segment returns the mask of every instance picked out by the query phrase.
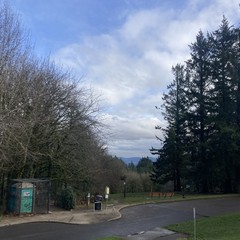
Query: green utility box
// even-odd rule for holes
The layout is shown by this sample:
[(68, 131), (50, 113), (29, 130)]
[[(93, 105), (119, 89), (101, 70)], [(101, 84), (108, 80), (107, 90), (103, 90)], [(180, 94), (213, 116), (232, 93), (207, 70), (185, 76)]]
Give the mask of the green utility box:
[(8, 212), (15, 214), (25, 214), (34, 213), (32, 214), (41, 213), (49, 213), (50, 195), (50, 181), (42, 179), (13, 179), (9, 189), (8, 200)]
[(11, 186), (10, 191), (9, 207), (9, 211), (13, 213), (17, 213), (21, 214), (22, 213), (31, 213), (33, 208), (33, 189), (34, 187), (32, 183), (27, 183), (23, 182), (25, 183), (16, 183)]

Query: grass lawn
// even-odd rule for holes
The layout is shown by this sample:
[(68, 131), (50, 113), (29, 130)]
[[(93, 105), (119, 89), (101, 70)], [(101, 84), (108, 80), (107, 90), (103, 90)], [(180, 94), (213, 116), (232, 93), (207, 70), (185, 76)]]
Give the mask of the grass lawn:
[(150, 197), (150, 193), (126, 193), (126, 198), (124, 198), (122, 193), (118, 193), (120, 194), (110, 194), (109, 204), (110, 203), (116, 203), (127, 204), (132, 205), (130, 204), (159, 203), (166, 202), (179, 201), (183, 201), (197, 199), (217, 198), (222, 197), (226, 197), (239, 196), (239, 194), (185, 194), (185, 198), (184, 199), (180, 193), (174, 193), (176, 194), (172, 197)]
[(96, 240), (125, 240), (123, 238), (117, 237), (106, 237), (104, 238), (100, 238)]
[[(196, 230), (197, 240), (239, 240), (240, 238), (240, 214), (232, 214), (230, 215), (225, 215), (217, 217), (202, 218), (197, 220), (196, 226)], [(166, 228), (174, 231), (189, 234), (190, 237), (187, 239), (194, 239), (193, 236), (193, 221), (189, 222), (186, 222), (178, 224), (167, 226)]]

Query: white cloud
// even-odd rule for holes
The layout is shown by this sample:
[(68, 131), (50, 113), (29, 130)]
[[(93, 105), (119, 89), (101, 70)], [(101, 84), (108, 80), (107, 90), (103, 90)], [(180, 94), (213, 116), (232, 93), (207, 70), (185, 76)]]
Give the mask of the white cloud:
[(110, 154), (115, 155), (119, 157), (143, 157), (152, 156), (150, 151), (151, 147), (159, 147), (159, 145), (155, 143), (156, 142), (152, 139), (139, 139), (133, 142), (128, 140), (117, 141), (115, 141), (110, 145), (108, 146), (110, 150)]
[(154, 130), (153, 126), (159, 124), (159, 120), (156, 118), (125, 118), (117, 116), (111, 116), (109, 123), (113, 131), (114, 138), (120, 140), (137, 140), (142, 138), (145, 139), (149, 138), (152, 139), (154, 135)]
[(136, 156), (138, 152), (143, 154), (149, 152), (148, 149), (152, 146), (151, 142), (155, 142), (155, 134), (160, 134), (153, 129), (158, 123), (156, 116), (161, 119), (160, 113), (154, 109), (154, 105), (161, 106), (161, 98), (163, 90), (172, 79), (171, 70), (171, 66), (179, 63), (183, 63), (188, 58), (189, 50), (188, 45), (195, 40), (195, 37), (201, 28), (204, 32), (215, 30), (220, 24), (223, 14), (233, 23), (239, 21), (240, 14), (237, 0), (232, 1), (214, 0), (210, 1), (194, 0), (196, 1), (189, 0), (185, 9), (168, 9), (158, 8), (147, 10), (141, 10), (130, 13), (123, 24), (118, 28), (109, 33), (95, 36), (87, 36), (79, 42), (65, 47), (56, 52), (53, 56), (55, 60), (65, 66), (68, 66), (81, 76), (85, 74), (85, 82), (89, 82), (95, 91), (102, 94), (111, 110), (106, 121), (111, 126), (112, 134), (112, 138), (109, 145), (110, 151), (115, 153), (120, 156)]
[(106, 114), (104, 117), (106, 123), (110, 128), (111, 134), (109, 138), (108, 145), (110, 151), (113, 155), (117, 155), (121, 157), (127, 157), (140, 156), (151, 156), (149, 149), (154, 145), (159, 144), (155, 137), (155, 133), (161, 135), (161, 132), (156, 133), (155, 126), (159, 125), (163, 127), (165, 123), (164, 121), (160, 121), (157, 117), (133, 117), (129, 116), (129, 118), (125, 117), (121, 117), (118, 115), (114, 115)]
[(147, 118), (125, 118), (116, 116), (106, 115), (108, 125), (111, 127), (111, 131), (112, 133), (110, 141), (108, 141), (108, 147), (111, 153), (120, 157), (134, 157), (138, 156), (141, 157), (150, 156), (151, 154), (149, 150), (153, 145), (156, 145), (153, 140), (155, 133), (154, 126), (161, 124), (161, 122), (155, 117)]

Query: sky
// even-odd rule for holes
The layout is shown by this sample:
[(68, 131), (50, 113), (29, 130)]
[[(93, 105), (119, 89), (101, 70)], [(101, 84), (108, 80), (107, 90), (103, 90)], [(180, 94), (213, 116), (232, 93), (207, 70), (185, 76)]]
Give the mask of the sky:
[(111, 155), (121, 157), (142, 157), (151, 156), (150, 147), (159, 148), (161, 143), (155, 137), (161, 137), (162, 133), (154, 127), (158, 125), (162, 127), (166, 125), (160, 111), (154, 107), (162, 105), (162, 95), (166, 92), (167, 86), (173, 79), (171, 67), (179, 63), (184, 63), (189, 57), (189, 45), (195, 41), (197, 33), (201, 30), (205, 33), (216, 30), (219, 26), (224, 14), (232, 26), (239, 26), (240, 20), (240, 13), (239, 0), (7, 0), (9, 4), (19, 16), (25, 29), (29, 30), (35, 53), (40, 56), (50, 56), (51, 60), (65, 69), (70, 70), (77, 78), (82, 79), (85, 86), (91, 88), (95, 94), (100, 96), (103, 108), (100, 114), (103, 123), (107, 125), (110, 133), (106, 138), (108, 150)]

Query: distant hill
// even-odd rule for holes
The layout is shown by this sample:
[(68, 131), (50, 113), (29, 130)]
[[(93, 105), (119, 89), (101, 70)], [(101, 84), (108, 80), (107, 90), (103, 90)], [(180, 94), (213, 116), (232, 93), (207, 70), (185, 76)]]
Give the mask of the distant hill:
[[(133, 163), (135, 165), (137, 165), (139, 161), (142, 157), (121, 157), (121, 158), (126, 164)], [(157, 160), (153, 157), (149, 157), (149, 159), (151, 159), (153, 161)]]

